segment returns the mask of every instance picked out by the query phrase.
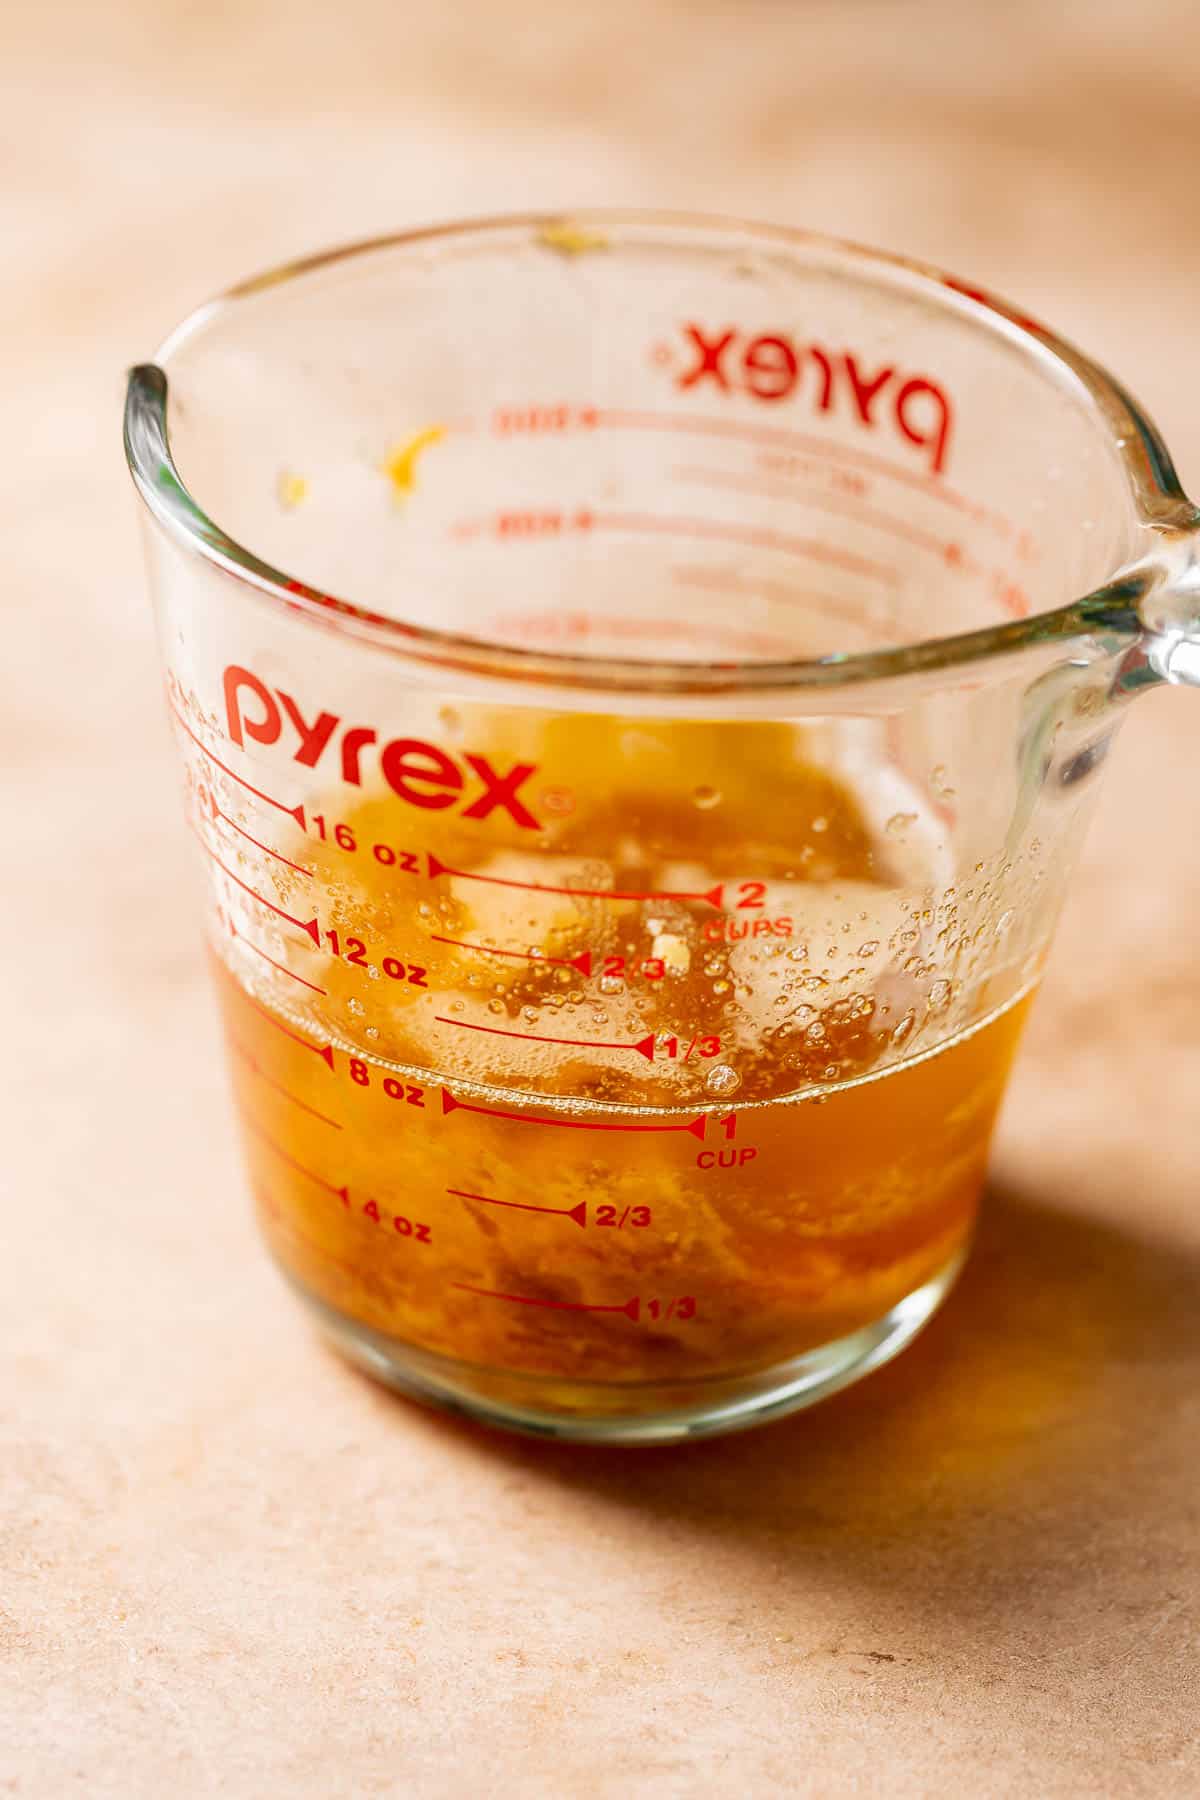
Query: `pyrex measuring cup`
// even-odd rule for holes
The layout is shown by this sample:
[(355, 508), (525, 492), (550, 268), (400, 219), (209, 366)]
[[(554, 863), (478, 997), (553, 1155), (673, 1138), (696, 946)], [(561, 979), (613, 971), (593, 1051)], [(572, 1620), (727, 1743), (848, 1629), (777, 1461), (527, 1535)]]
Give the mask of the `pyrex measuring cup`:
[(295, 1289), (347, 1353), (404, 1391), (520, 1429), (583, 1439), (648, 1442), (741, 1426), (817, 1399), (896, 1353), (938, 1306), (967, 1249), (996, 1109), (1104, 759), (1129, 694), (1200, 673), (1192, 509), (1153, 428), (1113, 381), (1030, 319), (925, 268), (795, 233), (660, 216), (501, 220), (366, 244), (259, 277), (194, 315), (129, 382), (126, 447), (148, 514), (152, 582), (191, 822), (208, 876), (209, 932), (254, 1192), (271, 1251)]

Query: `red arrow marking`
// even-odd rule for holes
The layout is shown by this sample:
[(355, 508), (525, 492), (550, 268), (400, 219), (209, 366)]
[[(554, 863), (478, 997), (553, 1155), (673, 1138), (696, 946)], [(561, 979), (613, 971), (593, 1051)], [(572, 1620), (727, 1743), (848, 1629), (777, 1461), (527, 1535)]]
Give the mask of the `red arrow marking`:
[(309, 936), (316, 947), (320, 948), (320, 933), (319, 922), (315, 917), (309, 921), (301, 921), (259, 893), (226, 866), (217, 854), (207, 843), (201, 833), (197, 832), (197, 837), (206, 853), (222, 872), (253, 899), (279, 917), (303, 931)]
[(576, 1303), (555, 1301), (478, 1288), (468, 1284), (454, 1283), (455, 1288), (483, 1297), (495, 1298), (519, 1304), (559, 1310), (571, 1310), (585, 1312), (597, 1312), (620, 1313), (634, 1321), (639, 1318), (639, 1298), (635, 1296), (625, 1303), (617, 1304)]
[(492, 955), (529, 960), (553, 966), (573, 968), (586, 977), (592, 974), (592, 952), (585, 951), (572, 958), (560, 958), (543, 955), (537, 952), (531, 952), (503, 949), (488, 945), (476, 944), (431, 934), (432, 941)]
[(464, 1020), (436, 1015), (434, 1021), (489, 1034), (527, 1041), (545, 1042), (559, 1045), (597, 1049), (628, 1050), (635, 1051), (653, 1062), (656, 1039), (653, 1033), (635, 1043), (603, 1041), (587, 1039), (575, 1039), (494, 1028)]
[(541, 1206), (530, 1203), (521, 1203), (497, 1199), (470, 1192), (448, 1188), (447, 1193), (460, 1198), (489, 1205), (548, 1214), (569, 1218), (581, 1227), (586, 1227), (586, 1201), (582, 1201), (572, 1208), (566, 1209)]
[(321, 996), (327, 995), (327, 990), (320, 986), (311, 982), (272, 957), (251, 939), (238, 932), (232, 918), (228, 918), (227, 923), (230, 936), (248, 947), (277, 970), (289, 976), (295, 981)]
[(459, 1109), (484, 1116), (512, 1120), (516, 1122), (583, 1130), (594, 1130), (614, 1132), (655, 1133), (687, 1132), (703, 1141), (705, 1135), (707, 1115), (702, 1113), (690, 1121), (678, 1124), (642, 1124), (575, 1120), (570, 1118), (536, 1117), (525, 1114), (516, 1114), (473, 1105), (459, 1100), (447, 1088), (442, 1087), (442, 1108), (443, 1116)]
[(348, 1191), (346, 1185), (336, 1186), (302, 1165), (280, 1146), (254, 1121), (243, 1113), (243, 1120), (249, 1130), (258, 1137), (285, 1163), (314, 1183), (342, 1200), (345, 1205), (349, 1203)]
[(235, 1054), (264, 1082), (296, 1106), (335, 1129), (342, 1130), (341, 1124), (313, 1107), (276, 1081), (264, 1070), (251, 1053), (231, 1035), (230, 1042)]
[(302, 831), (306, 825), (304, 809), (302, 803), (291, 808), (256, 787), (220, 760), (194, 731), (176, 705), (172, 697), (168, 694), (168, 704), (172, 713), (185, 732), (207, 758), (224, 773), (256, 797), (295, 819)]
[(601, 890), (527, 882), (458, 869), (445, 865), (433, 852), (426, 852), (430, 879), (443, 874), (527, 891), (569, 896), (635, 901), (672, 900), (703, 900), (720, 910), (723, 900), (723, 883), (703, 892), (659, 890), (640, 892), (605, 889)]
[(233, 819), (222, 811), (212, 793), (206, 789), (205, 791), (209, 805), (210, 814), (213, 822), (223, 821), (245, 839), (263, 852), (307, 878), (311, 878), (312, 871), (296, 863), (269, 845), (256, 838)]

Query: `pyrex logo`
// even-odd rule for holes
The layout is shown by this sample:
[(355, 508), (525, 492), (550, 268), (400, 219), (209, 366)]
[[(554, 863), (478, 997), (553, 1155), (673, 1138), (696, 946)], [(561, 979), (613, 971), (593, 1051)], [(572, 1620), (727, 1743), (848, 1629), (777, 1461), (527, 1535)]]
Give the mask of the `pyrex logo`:
[(463, 819), (484, 820), (499, 810), (524, 829), (539, 830), (539, 823), (518, 792), (537, 771), (537, 764), (517, 763), (500, 773), (485, 756), (465, 751), (458, 759), (437, 745), (418, 738), (398, 737), (380, 743), (376, 730), (358, 725), (346, 727), (339, 716), (323, 709), (307, 720), (295, 699), (282, 689), (271, 689), (247, 668), (232, 664), (224, 670), (223, 683), (228, 735), (242, 749), (247, 737), (264, 746), (278, 743), (287, 723), (289, 752), (296, 763), (314, 769), (335, 743), (342, 780), (358, 787), (362, 784), (362, 756), (368, 748), (376, 746), (380, 770), (393, 792), (409, 805), (434, 812), (461, 805)]
[[(676, 387), (686, 391), (705, 386), (721, 392), (743, 394), (761, 402), (778, 403), (808, 392), (817, 412), (847, 414), (857, 424), (870, 429), (882, 423), (924, 453), (932, 473), (942, 473), (947, 459), (952, 423), (952, 404), (941, 386), (922, 374), (910, 373), (888, 362), (870, 371), (864, 358), (850, 350), (834, 351), (784, 333), (749, 334), (731, 326), (711, 328), (689, 321), (681, 325), (686, 363), (675, 376)], [(667, 345), (657, 353), (665, 365), (678, 360)]]

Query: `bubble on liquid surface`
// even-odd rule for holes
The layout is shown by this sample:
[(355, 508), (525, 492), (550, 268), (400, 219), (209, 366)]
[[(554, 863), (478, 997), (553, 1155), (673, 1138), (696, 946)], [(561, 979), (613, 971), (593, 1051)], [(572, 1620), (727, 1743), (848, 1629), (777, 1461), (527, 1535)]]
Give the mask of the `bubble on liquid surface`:
[(720, 790), (708, 785), (701, 784), (692, 791), (692, 800), (696, 807), (705, 811), (713, 809), (720, 804), (722, 797)]
[(717, 1064), (708, 1071), (705, 1083), (706, 1088), (710, 1093), (721, 1096), (732, 1094), (741, 1085), (741, 1077), (733, 1067), (727, 1064)]

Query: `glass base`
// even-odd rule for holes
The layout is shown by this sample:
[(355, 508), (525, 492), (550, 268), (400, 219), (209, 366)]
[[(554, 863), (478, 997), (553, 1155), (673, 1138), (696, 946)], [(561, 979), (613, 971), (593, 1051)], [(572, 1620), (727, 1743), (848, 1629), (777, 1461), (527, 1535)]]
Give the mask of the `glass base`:
[(486, 1369), (414, 1347), (377, 1332), (332, 1309), (288, 1275), (288, 1279), (335, 1347), (360, 1369), (406, 1397), (511, 1432), (578, 1443), (636, 1446), (667, 1444), (743, 1430), (817, 1403), (891, 1360), (916, 1336), (940, 1305), (963, 1265), (966, 1251), (959, 1251), (931, 1278), (874, 1321), (845, 1336), (782, 1363), (748, 1373), (675, 1383), (566, 1383), (551, 1377)]

